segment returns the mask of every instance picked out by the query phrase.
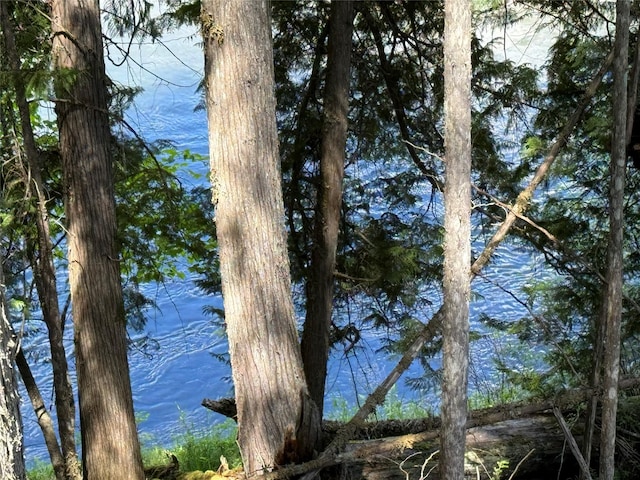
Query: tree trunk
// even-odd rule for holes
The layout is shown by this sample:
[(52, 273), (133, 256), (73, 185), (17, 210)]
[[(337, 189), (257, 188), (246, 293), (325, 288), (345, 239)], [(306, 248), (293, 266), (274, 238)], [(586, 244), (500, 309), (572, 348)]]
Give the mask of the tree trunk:
[(441, 478), (451, 480), (464, 479), (465, 429), (467, 410), (467, 395), (469, 336), (470, 269), (471, 264), (470, 243), (471, 186), (470, 181), (471, 153), (471, 5), (469, 0), (445, 0), (444, 64), (445, 96), (445, 181), (444, 200), (445, 216), (443, 298), (443, 371), (441, 405), (442, 419), (441, 435), (440, 472)]
[(4, 480), (24, 480), (26, 476), (24, 457), (24, 450), (22, 422), (20, 411), (20, 399), (14, 365), (19, 343), (10, 323), (4, 290), (4, 266), (0, 264), (0, 400), (0, 477)]
[[(637, 91), (640, 74), (640, 35), (638, 35), (633, 60), (633, 64), (631, 69), (627, 87), (626, 133), (625, 142), (625, 146), (630, 143), (634, 118), (637, 107)], [(590, 386), (595, 389), (599, 388), (601, 380), (602, 361), (604, 346), (604, 322), (601, 314), (595, 323), (593, 362), (590, 382)], [(598, 402), (598, 397), (594, 395), (587, 402), (584, 439), (581, 451), (586, 463), (590, 464)], [(581, 475), (581, 479), (585, 479), (586, 475)]]
[(65, 464), (64, 459), (55, 432), (53, 421), (40, 392), (24, 354), (21, 348), (17, 353), (16, 361), (22, 380), (28, 395), (38, 423), (42, 432), (55, 476), (56, 480), (63, 480), (67, 479)]
[(609, 218), (609, 237), (607, 255), (607, 269), (601, 322), (605, 325), (603, 367), (602, 429), (600, 447), (600, 480), (613, 480), (615, 471), (616, 420), (618, 399), (618, 385), (620, 366), (621, 320), (622, 308), (623, 264), (624, 198), (626, 164), (627, 80), (630, 7), (630, 0), (618, 0), (616, 7), (616, 24), (613, 102), (613, 136), (611, 158), (611, 172)]
[(63, 340), (63, 320), (60, 316), (52, 244), (48, 220), (47, 201), (44, 183), (42, 178), (40, 161), (33, 132), (23, 79), (19, 77), (21, 70), (20, 57), (15, 45), (13, 22), (10, 16), (7, 2), (0, 2), (0, 14), (9, 64), (14, 72), (13, 82), (20, 119), (24, 147), (29, 166), (29, 176), (25, 180), (25, 188), (31, 192), (37, 202), (36, 219), (38, 254), (33, 254), (31, 260), (33, 267), (35, 281), (44, 321), (47, 326), (51, 355), (58, 427), (62, 448), (62, 454), (66, 464), (67, 478), (78, 480), (82, 477), (75, 442), (75, 402), (72, 388), (68, 373), (68, 365)]
[(112, 166), (109, 149), (110, 135), (100, 18), (98, 0), (53, 0), (52, 5), (53, 58), (56, 92), (56, 107), (63, 171), (70, 288), (71, 292), (82, 441), (84, 479), (89, 480), (144, 479), (134, 414), (127, 355), (126, 330), (116, 236), (115, 204)]
[[(466, 479), (498, 479), (519, 478), (556, 478), (561, 471), (562, 478), (569, 478), (577, 471), (569, 453), (563, 455), (564, 437), (552, 415), (538, 415), (529, 417), (507, 420), (486, 426), (474, 427), (465, 432), (466, 446), (460, 461)], [(351, 443), (343, 456), (345, 461), (351, 457), (352, 463), (347, 465), (347, 478), (356, 478), (366, 480), (403, 480), (412, 479), (447, 480), (451, 478), (443, 474), (441, 457), (438, 453), (437, 431), (426, 431), (416, 434), (411, 434), (374, 440), (364, 440)]]
[[(613, 60), (613, 53), (611, 51), (587, 87), (581, 99), (543, 161), (526, 187), (520, 192), (505, 219), (484, 249), (471, 266), (471, 274), (472, 278), (479, 274), (489, 261), (498, 246), (504, 239), (516, 220), (528, 207), (537, 187), (545, 177), (591, 100), (609, 69)], [(317, 463), (321, 464), (342, 448), (378, 405), (382, 404), (387, 394), (400, 377), (410, 366), (419, 353), (426, 342), (432, 340), (439, 332), (442, 326), (443, 312), (442, 307), (424, 326), (392, 370), (369, 397), (365, 401), (350, 421), (345, 424), (331, 444), (321, 455)]]
[(334, 291), (334, 274), (341, 212), (346, 140), (347, 136), (350, 69), (353, 23), (353, 4), (351, 0), (331, 2), (326, 79), (325, 84), (323, 132), (321, 148), (320, 173), (315, 214), (314, 238), (307, 292), (307, 309), (301, 345), (305, 373), (311, 397), (322, 413), (323, 409), (327, 364), (330, 347), (329, 343)]
[(213, 201), (216, 206), (216, 220), (225, 315), (238, 414), (238, 440), (247, 476), (252, 476), (284, 464), (304, 460), (310, 457), (319, 435), (319, 413), (309, 394), (304, 375), (292, 299), (281, 186), (275, 112), (274, 77), (269, 3), (263, 0), (228, 2), (221, 0), (202, 1), (202, 31), (205, 48), (205, 81), (206, 85)]
[[(295, 478), (308, 472), (315, 471), (356, 460), (368, 460), (370, 459), (345, 453), (346, 450), (353, 450), (347, 442), (343, 442), (345, 426), (351, 430), (352, 435), (349, 439), (377, 439), (388, 435), (403, 436), (399, 442), (390, 441), (403, 448), (411, 448), (410, 443), (416, 444), (437, 439), (441, 432), (439, 417), (429, 417), (429, 418), (399, 421), (400, 425), (390, 426), (389, 422), (360, 422), (359, 428), (354, 429), (349, 426), (352, 422), (339, 428), (329, 422), (324, 422), (325, 432), (333, 439), (325, 451), (317, 458), (305, 464), (293, 466), (264, 475), (265, 480), (273, 480)], [(572, 389), (558, 394), (549, 399), (536, 401), (532, 403), (527, 401), (499, 405), (489, 408), (470, 412), (466, 425), (467, 430), (512, 420), (520, 420), (550, 411), (556, 408), (569, 411), (572, 415), (576, 415), (576, 406), (581, 404), (588, 398), (597, 393), (590, 389)], [(632, 377), (621, 380), (618, 389), (625, 390), (637, 388), (640, 384), (640, 377)], [(637, 410), (635, 402), (630, 402), (629, 410)], [(561, 448), (553, 448), (552, 452), (556, 458)], [(518, 440), (512, 438), (510, 442), (516, 442), (516, 448)], [(333, 448), (339, 443), (340, 449)]]

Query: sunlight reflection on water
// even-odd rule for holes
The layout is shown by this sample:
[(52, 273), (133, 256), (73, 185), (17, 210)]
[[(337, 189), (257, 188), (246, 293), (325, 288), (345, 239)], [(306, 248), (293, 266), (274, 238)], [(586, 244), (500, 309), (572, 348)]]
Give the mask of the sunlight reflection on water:
[[(204, 296), (193, 283), (193, 277), (181, 282), (171, 282), (163, 286), (148, 286), (146, 291), (157, 303), (159, 309), (150, 311), (147, 332), (157, 342), (158, 350), (147, 353), (133, 349), (129, 355), (136, 412), (146, 418), (139, 425), (144, 440), (170, 446), (176, 435), (185, 431), (185, 424), (196, 430), (204, 430), (223, 419), (200, 406), (203, 397), (217, 398), (231, 395), (230, 368), (210, 355), (226, 353), (226, 341), (219, 336), (219, 330), (203, 312), (202, 308), (208, 305), (222, 306), (220, 298)], [(110, 70), (119, 81), (141, 84), (147, 89), (138, 99), (137, 106), (128, 113), (128, 120), (149, 140), (172, 139), (178, 149), (187, 149), (203, 155), (208, 154), (206, 116), (204, 111), (193, 112), (200, 101), (200, 94), (195, 91), (202, 73), (202, 53), (183, 32), (167, 40), (167, 44), (179, 51), (186, 64), (178, 64), (157, 45), (143, 46), (136, 59), (147, 68), (153, 69), (157, 77), (150, 75), (141, 68)], [(549, 275), (541, 262), (511, 245), (500, 247), (493, 262), (483, 274), (489, 281), (479, 278), (472, 285), (474, 295), (471, 307), (472, 327), (488, 335), (471, 346), (472, 373), (471, 382), (479, 382), (477, 388), (496, 381), (490, 360), (509, 338), (490, 334), (476, 321), (483, 312), (507, 320), (515, 320), (526, 314), (526, 310), (492, 282), (496, 282), (515, 293), (525, 284), (545, 278)], [(363, 395), (375, 388), (395, 365), (396, 358), (390, 359), (379, 352), (380, 341), (373, 335), (365, 341), (357, 356), (336, 353), (330, 362), (327, 383), (327, 410), (332, 408), (332, 398), (341, 397), (352, 405)], [(27, 458), (47, 458), (39, 428), (23, 392), (26, 450)], [(417, 392), (410, 390), (401, 379), (396, 391), (400, 398), (416, 400), (432, 406), (438, 403), (438, 391)], [(44, 365), (34, 373), (42, 388), (50, 384), (49, 365)], [(420, 377), (422, 371), (420, 366), (414, 364), (407, 374)], [(68, 353), (72, 353), (72, 335), (70, 326), (67, 330)], [(48, 404), (53, 403), (50, 390), (43, 388), (43, 395)], [(438, 357), (432, 361), (432, 368), (438, 368), (440, 361)], [(424, 321), (428, 320), (438, 306), (431, 312), (425, 312)]]

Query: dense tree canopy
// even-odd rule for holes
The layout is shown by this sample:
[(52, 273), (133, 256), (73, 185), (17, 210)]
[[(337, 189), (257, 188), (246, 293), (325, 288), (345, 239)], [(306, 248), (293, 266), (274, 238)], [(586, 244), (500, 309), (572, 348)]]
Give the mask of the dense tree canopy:
[[(489, 402), (531, 396), (550, 396), (564, 388), (590, 386), (601, 373), (597, 354), (599, 319), (608, 297), (603, 295), (608, 261), (611, 163), (614, 147), (613, 49), (616, 36), (615, 2), (529, 0), (517, 2), (473, 1), (471, 104), (472, 260), (472, 340), (507, 339), (494, 354), (492, 370), (505, 387), (487, 395)], [(444, 92), (444, 1), (372, 1), (354, 2), (346, 136), (335, 260), (329, 263), (333, 313), (325, 328), (335, 355), (357, 355), (368, 336), (380, 339), (389, 358), (417, 353), (424, 372), (407, 379), (413, 388), (439, 392), (443, 264), (445, 159)], [(69, 209), (63, 202), (68, 186), (63, 180), (62, 132), (51, 114), (54, 105), (60, 113), (69, 100), (62, 97), (84, 75), (73, 68), (52, 69), (51, 2), (26, 0), (4, 2), (0, 81), (1, 180), (0, 249), (8, 311), (17, 332), (23, 319), (29, 319), (24, 335), (44, 321), (52, 344), (48, 353), (56, 370), (56, 401), (64, 400), (66, 369), (60, 334), (71, 327), (68, 280)], [(129, 331), (140, 345), (149, 345), (140, 333), (154, 302), (143, 294), (144, 285), (194, 274), (203, 292), (221, 294), (220, 265), (210, 190), (205, 177), (190, 170), (193, 162), (204, 158), (176, 147), (169, 138), (149, 145), (127, 121), (125, 113), (134, 103), (140, 86), (105, 82), (111, 135), (107, 140), (112, 161), (118, 237), (118, 256)], [(317, 266), (318, 233), (324, 224), (317, 204), (323, 197), (323, 156), (326, 151), (326, 114), (330, 109), (330, 39), (335, 23), (330, 2), (274, 1), (270, 7), (281, 181), (293, 300), (299, 318), (303, 318)], [(129, 54), (139, 41), (160, 41), (163, 32), (186, 23), (201, 25), (200, 2), (162, 1), (160, 15), (150, 2), (102, 1), (105, 59), (135, 60)], [(628, 164), (623, 195), (620, 372), (637, 376), (639, 338), (640, 220), (640, 174)], [(499, 242), (526, 258), (539, 259), (541, 275), (520, 290), (483, 268)], [(543, 35), (550, 45), (536, 65), (518, 61), (507, 45), (509, 33), (524, 25), (534, 35)], [(639, 3), (630, 2), (629, 87), (625, 128), (629, 136), (637, 95)], [(59, 473), (75, 456), (73, 403), (57, 406), (61, 445), (49, 449)], [(482, 306), (517, 301), (527, 313), (516, 318), (498, 309), (480, 308), (480, 282), (497, 285), (498, 298), (483, 298)], [(46, 295), (43, 278), (57, 280), (54, 296)], [(195, 188), (183, 179), (199, 177)], [(471, 401), (480, 395), (471, 383)], [(385, 398), (377, 398), (365, 408), (373, 408)], [(54, 451), (68, 457), (56, 462)], [(225, 312), (212, 309), (220, 321)], [(501, 249), (491, 261), (500, 261)]]

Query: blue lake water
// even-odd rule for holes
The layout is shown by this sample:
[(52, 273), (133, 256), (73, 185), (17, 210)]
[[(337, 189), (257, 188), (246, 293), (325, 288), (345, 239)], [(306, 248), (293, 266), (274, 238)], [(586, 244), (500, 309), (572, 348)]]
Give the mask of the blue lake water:
[[(223, 419), (200, 406), (202, 399), (228, 396), (231, 392), (230, 369), (210, 354), (226, 352), (226, 344), (209, 318), (203, 314), (203, 307), (211, 304), (221, 307), (222, 299), (203, 295), (194, 285), (192, 278), (160, 285), (148, 285), (145, 292), (157, 301), (158, 309), (149, 312), (148, 334), (158, 342), (158, 349), (148, 354), (133, 349), (130, 354), (131, 377), (136, 411), (142, 420), (139, 426), (143, 441), (161, 444), (170, 447), (175, 437), (185, 430), (185, 425), (194, 430), (204, 430)], [(178, 149), (187, 149), (205, 156), (208, 152), (206, 115), (203, 111), (193, 112), (200, 99), (196, 89), (202, 75), (202, 54), (196, 34), (182, 30), (163, 41), (164, 45), (157, 43), (144, 45), (132, 55), (137, 64), (110, 70), (110, 74), (119, 82), (141, 85), (146, 89), (128, 113), (128, 121), (148, 140), (171, 139)], [(395, 365), (394, 359), (377, 352), (379, 344), (374, 336), (367, 340), (357, 356), (336, 354), (329, 365), (327, 393), (330, 398), (343, 398), (352, 405), (362, 395), (372, 390)], [(521, 286), (548, 276), (542, 262), (511, 245), (499, 248), (492, 264), (485, 272), (486, 276), (517, 293)], [(477, 326), (477, 317), (484, 312), (506, 319), (518, 319), (528, 312), (491, 282), (477, 279), (473, 286), (475, 293), (471, 308), (472, 323)], [(471, 387), (477, 389), (496, 381), (489, 362), (505, 340), (490, 335), (472, 345)], [(23, 415), (27, 458), (39, 457), (46, 461), (47, 453), (35, 418), (24, 393)], [(437, 408), (437, 392), (413, 392), (400, 380), (396, 393), (400, 398), (412, 398)], [(49, 365), (45, 363), (35, 372), (48, 405), (52, 405)], [(72, 331), (67, 327), (68, 352), (72, 363)], [(432, 311), (424, 312), (426, 321), (435, 312), (440, 303), (436, 298)], [(411, 375), (420, 375), (421, 368), (417, 366), (410, 370)], [(206, 171), (207, 165), (200, 164), (193, 167)], [(167, 47), (177, 54), (181, 61), (168, 52)], [(436, 358), (432, 366), (439, 367)], [(327, 409), (333, 408), (329, 399)]]

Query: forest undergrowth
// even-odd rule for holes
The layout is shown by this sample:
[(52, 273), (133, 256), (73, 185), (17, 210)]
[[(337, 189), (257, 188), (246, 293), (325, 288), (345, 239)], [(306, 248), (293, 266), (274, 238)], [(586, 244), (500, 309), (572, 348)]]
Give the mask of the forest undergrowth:
[[(176, 473), (199, 472), (216, 472), (223, 468), (236, 469), (242, 466), (242, 462), (236, 441), (237, 430), (235, 422), (229, 419), (208, 429), (203, 430), (187, 420), (185, 415), (181, 414), (180, 419), (181, 433), (174, 437), (171, 446), (159, 445), (153, 435), (140, 435), (145, 468), (171, 468), (172, 456), (176, 458), (179, 466)], [(370, 421), (390, 420), (406, 420), (430, 417), (436, 415), (431, 407), (415, 400), (408, 400), (398, 393), (395, 386), (389, 394), (387, 400), (370, 419)], [(349, 403), (342, 396), (336, 395), (330, 398), (331, 409), (327, 419), (338, 422), (347, 422), (358, 409), (358, 405)], [(37, 458), (29, 459), (31, 466), (27, 475), (28, 480), (56, 480), (50, 463)], [(493, 406), (493, 402), (505, 397), (500, 386), (496, 391), (489, 395), (485, 393), (470, 397), (470, 406), (477, 408)], [(227, 462), (226, 466), (221, 465), (221, 457)], [(143, 421), (145, 415), (139, 415), (138, 421)]]

